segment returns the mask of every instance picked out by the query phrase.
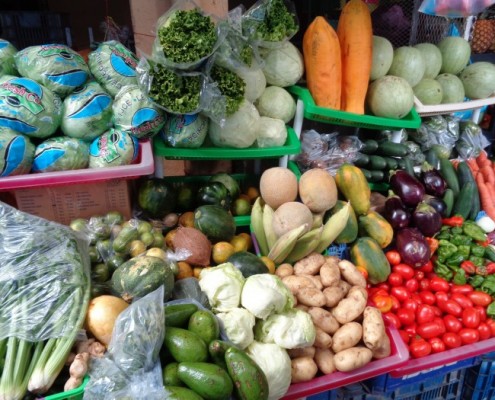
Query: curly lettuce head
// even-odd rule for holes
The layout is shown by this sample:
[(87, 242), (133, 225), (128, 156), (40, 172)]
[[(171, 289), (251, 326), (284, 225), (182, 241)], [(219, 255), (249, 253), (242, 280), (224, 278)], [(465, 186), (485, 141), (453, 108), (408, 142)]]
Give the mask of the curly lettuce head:
[(15, 65), (14, 57), (17, 52), (17, 50), (11, 43), (4, 39), (0, 39), (0, 76), (5, 75), (16, 75), (17, 73)]
[(32, 172), (39, 172), (62, 171), (86, 168), (89, 162), (89, 146), (83, 140), (63, 136), (50, 138), (46, 140), (36, 147), (34, 160), (32, 168)]
[(0, 128), (0, 177), (19, 175), (29, 173), (31, 169), (35, 152), (35, 147), (31, 142), (28, 137), (6, 128)]

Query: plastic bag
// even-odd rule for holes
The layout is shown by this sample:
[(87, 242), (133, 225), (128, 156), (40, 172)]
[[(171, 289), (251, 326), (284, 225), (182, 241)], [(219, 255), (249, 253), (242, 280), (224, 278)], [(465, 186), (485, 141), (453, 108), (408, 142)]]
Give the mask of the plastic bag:
[(191, 278), (186, 278), (176, 281), (173, 290), (172, 299), (177, 300), (183, 300), (188, 299), (193, 300), (199, 303), (203, 307), (207, 309), (211, 309), (207, 296), (200, 288), (198, 279), (193, 277), (189, 277)]
[(289, 40), (299, 31), (299, 23), (294, 3), (289, 0), (259, 0), (250, 8), (245, 12), (242, 18), (242, 29), (243, 33), (247, 38), (258, 46), (270, 48), (277, 47), (285, 41)]
[(471, 121), (461, 121), (460, 126), (461, 132), (460, 137), (455, 146), (457, 152), (459, 157), (463, 159), (466, 159), (478, 157), (481, 151), (486, 147), (490, 145), (490, 143), (484, 135), (481, 128), (475, 123)]
[(336, 132), (328, 134), (321, 134), (314, 130), (311, 130), (302, 132), (301, 145), (301, 154), (295, 157), (300, 168), (303, 172), (312, 168), (322, 168), (334, 175), (339, 167), (345, 162), (350, 163), (354, 162), (359, 155), (358, 153), (362, 146), (362, 142), (355, 136), (346, 136), (340, 135)]
[(165, 336), (165, 319), (163, 303), (164, 289), (162, 286), (144, 297), (134, 302), (117, 317), (108, 351), (102, 359), (92, 359), (89, 372), (90, 379), (84, 391), (84, 400), (113, 400), (124, 399), (134, 400), (165, 399), (166, 395), (163, 385), (161, 365), (159, 359), (159, 353)]
[(172, 147), (183, 148), (197, 148), (201, 147), (208, 133), (209, 119), (205, 116), (199, 113), (198, 114), (186, 115), (179, 115), (175, 114), (169, 116), (161, 132), (161, 137), (166, 143)]
[(90, 273), (90, 263), (88, 253), (88, 242), (84, 235), (79, 234), (62, 225), (19, 211), (12, 207), (0, 202), (0, 289), (0, 340), (9, 337), (16, 337), (38, 343), (49, 338), (70, 337), (79, 330), (82, 323), (80, 316), (84, 316), (89, 299)]
[(219, 23), (221, 19), (214, 15), (205, 13), (193, 0), (181, 0), (174, 3), (172, 7), (158, 19), (156, 26), (156, 36), (152, 50), (152, 58), (156, 61), (169, 67), (184, 70), (195, 70), (205, 61), (209, 58), (218, 47), (225, 36), (224, 25)]
[(442, 117), (444, 116), (437, 115), (424, 119), (420, 127), (415, 131), (410, 131), (409, 134), (412, 139), (420, 145), (422, 150), (426, 151), (435, 146), (435, 150), (441, 152), (444, 157), (449, 157), (452, 150), (459, 137), (459, 118), (452, 116)]
[(420, 12), (431, 15), (453, 18), (463, 18), (481, 13), (484, 9), (494, 4), (495, 4), (495, 0), (423, 0), (418, 12)]

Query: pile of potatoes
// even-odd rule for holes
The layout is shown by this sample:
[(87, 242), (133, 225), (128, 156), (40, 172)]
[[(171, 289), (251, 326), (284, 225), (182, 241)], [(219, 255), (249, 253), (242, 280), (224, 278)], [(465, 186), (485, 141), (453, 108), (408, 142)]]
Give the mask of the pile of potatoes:
[(318, 374), (329, 374), (335, 371), (348, 372), (365, 365), (373, 359), (381, 359), (391, 354), (391, 346), (380, 310), (367, 305), (366, 279), (350, 261), (340, 259), (334, 256), (326, 256), (316, 253), (312, 253), (293, 265), (283, 264), (276, 269), (276, 273), (293, 294), (297, 302), (296, 308), (302, 309), (311, 315), (316, 331), (316, 337), (313, 346), (288, 350), (292, 363), (292, 383), (304, 382), (312, 379)]

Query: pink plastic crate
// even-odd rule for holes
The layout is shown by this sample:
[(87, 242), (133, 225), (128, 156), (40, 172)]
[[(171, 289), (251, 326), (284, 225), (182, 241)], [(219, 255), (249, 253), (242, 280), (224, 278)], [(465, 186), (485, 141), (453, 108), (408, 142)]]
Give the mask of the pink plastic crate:
[(392, 371), (408, 362), (409, 358), (409, 353), (406, 346), (400, 336), (397, 329), (392, 326), (388, 326), (387, 331), (390, 338), (392, 353), (389, 357), (379, 360), (372, 361), (366, 365), (360, 368), (350, 372), (336, 372), (318, 377), (306, 382), (292, 384), (282, 400), (293, 400), (334, 389), (355, 383)]
[(134, 164), (114, 167), (98, 168), (90, 168), (68, 171), (55, 172), (35, 173), (0, 178), (0, 191), (10, 190), (72, 184), (94, 182), (115, 179), (129, 179), (154, 173), (154, 162), (151, 142), (147, 140), (140, 142), (138, 157)]
[(400, 377), (444, 366), (448, 364), (452, 364), (465, 359), (470, 358), (491, 352), (495, 350), (495, 338), (491, 338), (479, 342), (457, 348), (415, 359), (411, 359), (404, 365), (391, 371), (390, 374), (393, 377)]

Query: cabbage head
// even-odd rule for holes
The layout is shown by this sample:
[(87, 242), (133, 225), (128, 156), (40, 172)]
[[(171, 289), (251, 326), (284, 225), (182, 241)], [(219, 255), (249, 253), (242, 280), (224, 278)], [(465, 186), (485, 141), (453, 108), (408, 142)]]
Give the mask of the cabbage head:
[(260, 115), (268, 117), (283, 120), (286, 124), (294, 117), (296, 110), (296, 103), (294, 99), (286, 89), (276, 86), (268, 86), (255, 103), (256, 106)]
[(221, 313), (217, 313), (216, 316), (220, 321), (225, 334), (230, 342), (242, 349), (244, 349), (254, 341), (254, 334), (253, 330), (255, 323), (255, 319), (254, 315), (244, 308), (235, 308), (227, 312)]
[(207, 296), (210, 304), (214, 312), (227, 312), (235, 308), (239, 307), (242, 289), (245, 282), (245, 279), (240, 271), (231, 263), (227, 262), (214, 267), (202, 269), (199, 278), (199, 284), (201, 289)]
[(287, 129), (285, 123), (280, 119), (271, 118), (262, 116), (260, 119), (260, 123), (257, 138), (257, 146), (261, 148), (274, 147), (279, 147), (284, 145), (287, 139)]
[(298, 48), (289, 41), (285, 41), (280, 47), (267, 49), (269, 48), (259, 49), (264, 62), (263, 71), (266, 78), (267, 84), (276, 86), (285, 87), (296, 84), (302, 77), (304, 73), (304, 64), (302, 55)]

